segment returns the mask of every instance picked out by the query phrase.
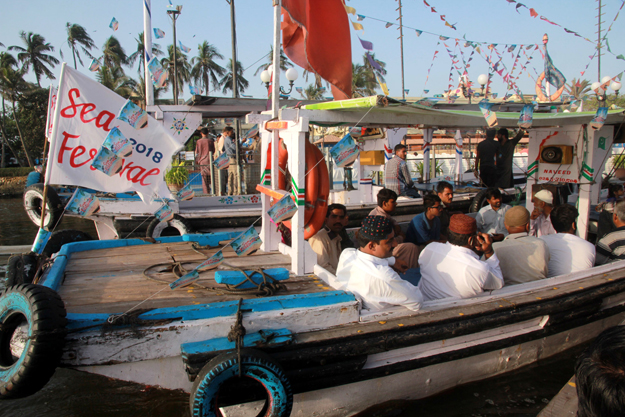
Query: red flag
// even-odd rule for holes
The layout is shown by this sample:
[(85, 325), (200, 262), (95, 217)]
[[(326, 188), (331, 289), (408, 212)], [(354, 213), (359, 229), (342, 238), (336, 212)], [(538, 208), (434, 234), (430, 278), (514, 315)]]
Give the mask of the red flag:
[(339, 0), (282, 0), (283, 18), (282, 26), (284, 50), (287, 56), (298, 65), (308, 71), (319, 74), (322, 78), (331, 84), (332, 92), (335, 100), (339, 100), (351, 98), (352, 74), (351, 44), (349, 23), (343, 2)]
[(535, 18), (536, 16), (537, 18), (538, 14), (535, 10), (534, 8), (530, 8), (529, 11), (530, 11), (530, 15)]

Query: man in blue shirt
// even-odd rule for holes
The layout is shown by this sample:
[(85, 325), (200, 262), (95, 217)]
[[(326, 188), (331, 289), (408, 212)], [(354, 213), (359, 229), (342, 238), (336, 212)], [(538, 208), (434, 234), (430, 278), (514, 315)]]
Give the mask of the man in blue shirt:
[(238, 193), (237, 178), (238, 161), (236, 159), (236, 139), (234, 129), (227, 125), (223, 130), (222, 137), (223, 135), (223, 152), (226, 153), (229, 159), (228, 176), (227, 185), (228, 183), (228, 195), (235, 195)]
[(437, 195), (433, 195), (427, 194), (423, 199), (425, 211), (414, 217), (409, 226), (406, 235), (406, 241), (413, 243), (422, 248), (433, 241), (440, 241), (441, 229), (441, 223), (439, 218), (442, 209), (441, 200)]

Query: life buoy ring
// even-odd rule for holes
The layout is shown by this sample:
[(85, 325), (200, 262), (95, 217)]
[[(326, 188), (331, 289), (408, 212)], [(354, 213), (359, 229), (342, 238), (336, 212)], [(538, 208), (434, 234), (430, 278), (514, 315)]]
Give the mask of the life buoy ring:
[(551, 94), (549, 98), (544, 94), (542, 88), (542, 84), (545, 78), (544, 70), (538, 78), (536, 82), (535, 89), (538, 101), (546, 102), (549, 101), (553, 102), (557, 100), (561, 95), (565, 87), (564, 83), (555, 93)]
[[(267, 355), (262, 352), (250, 349), (241, 349), (241, 377), (252, 379), (262, 386), (266, 394), (266, 401), (258, 416), (269, 417), (287, 417), (291, 414), (293, 403), (293, 395), (290, 383), (280, 365)], [(234, 352), (219, 355), (204, 366), (193, 384), (190, 399), (190, 409), (192, 417), (222, 416), (219, 402), (221, 389), (227, 381), (234, 383), (239, 377), (239, 370), (238, 353)], [(230, 389), (229, 393), (236, 392), (240, 390)], [(225, 393), (221, 392), (222, 399)], [(230, 395), (236, 397), (236, 393)]]
[(0, 295), (0, 398), (4, 399), (24, 397), (36, 393), (49, 381), (60, 361), (64, 345), (66, 321), (66, 313), (63, 302), (57, 293), (49, 288), (33, 284), (21, 284), (6, 288)]
[[(37, 227), (41, 227), (41, 220), (43, 200), (43, 196), (44, 184), (38, 183), (30, 186), (25, 189), (23, 200), (25, 210), (30, 219)], [(45, 230), (49, 231), (53, 229), (61, 220), (63, 212), (63, 206), (59, 197), (53, 187), (48, 187), (46, 201), (46, 214), (43, 226)]]
[[(286, 169), (288, 158), (288, 151), (282, 139), (280, 139), (279, 144), (279, 152), (278, 163), (279, 168), (278, 185), (278, 189), (285, 190), (286, 188)], [(269, 142), (267, 152), (267, 160), (266, 164), (265, 169), (271, 171), (271, 144)]]
[(168, 236), (180, 236), (192, 233), (192, 228), (189, 222), (185, 218), (175, 213), (172, 220), (166, 222), (162, 222), (156, 218), (152, 220), (147, 229), (146, 233), (146, 237), (155, 239), (159, 237)]

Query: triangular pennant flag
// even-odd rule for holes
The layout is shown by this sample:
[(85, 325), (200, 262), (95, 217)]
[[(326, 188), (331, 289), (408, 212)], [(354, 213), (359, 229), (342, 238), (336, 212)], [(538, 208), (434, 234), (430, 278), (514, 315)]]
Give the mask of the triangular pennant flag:
[(394, 24), (390, 22), (387, 22), (385, 26), (385, 28), (388, 28), (392, 26)]
[(618, 59), (625, 60), (625, 56), (622, 54), (620, 54), (615, 57)]
[(539, 15), (538, 14), (535, 10), (536, 9), (530, 8), (529, 11), (530, 11), (530, 15), (535, 18)]
[(345, 9), (348, 14), (356, 15), (356, 11), (355, 8), (348, 6), (344, 5)]
[(113, 17), (112, 21), (111, 21), (109, 26), (113, 31), (117, 31), (118, 29), (119, 24), (117, 20)]
[(419, 37), (422, 33), (424, 31), (418, 30), (416, 30), (415, 28), (416, 36)]
[(382, 68), (372, 57), (367, 51), (366, 54), (369, 64), (375, 69), (379, 72), (382, 72)]
[(449, 37), (447, 37), (440, 35), (439, 38), (440, 40), (445, 41), (449, 39)]
[(357, 16), (357, 20), (359, 21), (363, 21), (366, 17), (366, 16), (358, 14)]
[(373, 46), (372, 42), (360, 39), (361, 38), (358, 38), (360, 41), (364, 49), (369, 51), (373, 51)]
[(165, 32), (160, 29), (156, 28), (153, 29), (154, 33), (156, 39), (160, 39), (164, 37), (165, 36)]
[(180, 48), (183, 52), (188, 53), (191, 51), (191, 48), (189, 48), (182, 44), (180, 40), (179, 43)]
[(355, 30), (363, 30), (364, 32), (364, 28), (362, 24), (355, 22), (351, 22)]

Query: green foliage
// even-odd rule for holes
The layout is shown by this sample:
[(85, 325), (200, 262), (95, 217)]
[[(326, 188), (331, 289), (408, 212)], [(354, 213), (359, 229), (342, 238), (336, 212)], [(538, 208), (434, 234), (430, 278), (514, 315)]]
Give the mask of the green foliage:
[(29, 153), (33, 158), (42, 159), (45, 136), (45, 131), (46, 117), (49, 94), (49, 89), (37, 88), (23, 96), (18, 105), (17, 113), (24, 141)]
[(179, 184), (177, 185), (185, 184), (189, 178), (189, 174), (187, 169), (185, 166), (185, 161), (178, 162), (174, 161), (171, 168), (165, 172), (165, 180), (167, 184)]
[(0, 177), (20, 177), (27, 176), (30, 172), (34, 171), (34, 168), (30, 167), (13, 167), (11, 168), (0, 168)]
[[(423, 178), (424, 177), (423, 170), (424, 165), (423, 162), (420, 162), (416, 164), (416, 171), (412, 171), (414, 172), (418, 172), (419, 176), (419, 177)], [(442, 163), (437, 161), (435, 169), (435, 175), (443, 174)], [(434, 161), (433, 159), (430, 159), (430, 163), (431, 167), (430, 171), (431, 171), (433, 167)]]

